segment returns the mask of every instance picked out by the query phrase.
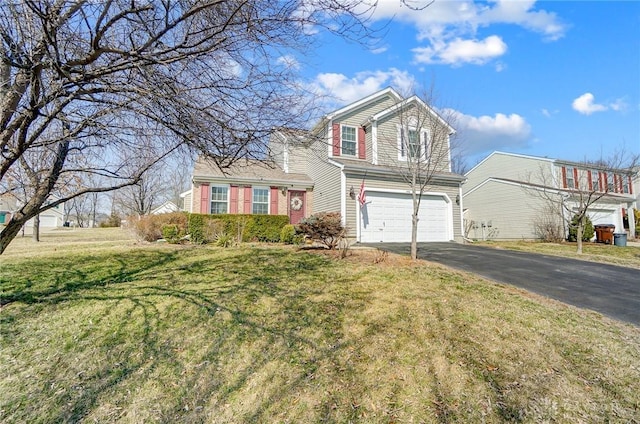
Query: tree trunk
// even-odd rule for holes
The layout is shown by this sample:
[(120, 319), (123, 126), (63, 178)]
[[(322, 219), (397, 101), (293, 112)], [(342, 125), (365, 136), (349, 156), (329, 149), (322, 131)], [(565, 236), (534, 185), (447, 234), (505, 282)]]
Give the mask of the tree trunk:
[(577, 223), (576, 239), (577, 243), (577, 253), (582, 255), (583, 251), (583, 244), (582, 246), (583, 241), (582, 241), (584, 230), (585, 223), (585, 219), (583, 215), (583, 217), (578, 218)]
[(38, 242), (40, 241), (39, 233), (40, 225), (40, 218), (38, 213), (33, 219), (33, 233), (32, 235), (33, 241)]
[(0, 233), (0, 254), (2, 254), (8, 246), (13, 239), (19, 234), (21, 230), (25, 231), (24, 230), (23, 222), (19, 222), (12, 218), (8, 223), (2, 230)]
[(412, 215), (412, 220), (411, 243), (411, 259), (413, 260), (417, 260), (417, 238), (418, 218), (418, 214), (414, 207), (414, 212)]

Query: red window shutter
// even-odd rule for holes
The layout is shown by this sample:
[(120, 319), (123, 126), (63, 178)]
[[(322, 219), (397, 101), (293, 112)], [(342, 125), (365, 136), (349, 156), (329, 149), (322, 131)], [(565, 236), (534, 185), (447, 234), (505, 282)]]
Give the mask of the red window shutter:
[(200, 213), (202, 214), (206, 214), (210, 213), (210, 204), (209, 200), (210, 196), (210, 188), (209, 183), (202, 183), (201, 186), (201, 193)]
[(633, 194), (633, 187), (632, 180), (631, 176), (628, 176), (629, 193), (629, 194)]
[(606, 186), (605, 181), (606, 183), (606, 176), (604, 173), (600, 172), (599, 173), (599, 191), (605, 191), (604, 189)]
[(617, 186), (618, 188), (618, 192), (621, 193), (623, 192), (623, 177), (622, 175), (618, 175), (618, 182)]
[(231, 185), (230, 188), (230, 213), (233, 214), (237, 214), (238, 212), (238, 193), (239, 193), (237, 185)]
[(277, 215), (278, 213), (278, 187), (270, 187), (270, 214), (273, 215)]
[(246, 214), (251, 214), (252, 210), (252, 187), (244, 187), (244, 207), (243, 212)]
[(358, 155), (359, 159), (366, 159), (366, 146), (365, 142), (366, 138), (365, 131), (364, 127), (359, 127), (357, 136), (358, 140)]
[(588, 189), (589, 191), (593, 191), (594, 190), (592, 182), (592, 174), (591, 170), (588, 170), (587, 173), (588, 185)]
[(578, 170), (577, 168), (573, 168), (574, 180), (574, 188), (579, 188), (578, 179)]
[(608, 192), (609, 192), (608, 183), (608, 176), (606, 172), (604, 173), (602, 173), (603, 179), (603, 190), (601, 191)]
[(339, 156), (340, 154), (340, 142), (341, 138), (340, 129), (340, 124), (334, 123), (332, 129), (332, 136), (333, 152), (333, 156)]
[(567, 188), (566, 168), (566, 167), (563, 166), (562, 169), (562, 173), (563, 187), (566, 188)]

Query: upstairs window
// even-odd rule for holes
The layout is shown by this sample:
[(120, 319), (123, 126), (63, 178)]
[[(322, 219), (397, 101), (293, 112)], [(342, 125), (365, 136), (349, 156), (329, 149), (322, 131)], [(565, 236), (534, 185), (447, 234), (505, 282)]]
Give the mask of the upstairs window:
[(341, 126), (341, 154), (349, 156), (356, 156), (357, 150), (357, 131), (355, 127), (345, 126)]
[(211, 214), (224, 214), (228, 213), (228, 186), (211, 186)]
[(592, 169), (591, 174), (591, 190), (594, 191), (600, 191), (599, 182), (599, 172)]
[(626, 176), (622, 176), (622, 192), (626, 194), (630, 194), (629, 178)]
[(607, 191), (610, 192), (615, 192), (614, 175), (615, 174), (609, 173), (607, 175)]
[(426, 131), (419, 131), (414, 128), (410, 128), (406, 129), (401, 127), (399, 131), (398, 150), (398, 159), (406, 161), (408, 157), (413, 160), (422, 159), (426, 159), (427, 149), (426, 141), (427, 139), (427, 135)]
[(262, 188), (254, 187), (252, 195), (252, 214), (269, 214), (269, 188)]
[(566, 187), (569, 188), (574, 188), (576, 187), (575, 183), (574, 172), (574, 168), (572, 167), (566, 167)]

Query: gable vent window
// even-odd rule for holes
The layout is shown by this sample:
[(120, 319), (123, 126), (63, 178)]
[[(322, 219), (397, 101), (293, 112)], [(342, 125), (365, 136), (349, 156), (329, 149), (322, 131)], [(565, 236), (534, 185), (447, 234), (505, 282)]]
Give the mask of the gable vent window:
[(341, 126), (341, 155), (356, 156), (357, 148), (357, 132), (355, 127), (345, 126)]

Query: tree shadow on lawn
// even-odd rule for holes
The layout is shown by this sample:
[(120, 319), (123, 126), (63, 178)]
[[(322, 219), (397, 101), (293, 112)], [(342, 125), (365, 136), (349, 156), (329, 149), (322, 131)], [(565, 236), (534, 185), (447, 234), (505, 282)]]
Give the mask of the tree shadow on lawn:
[[(256, 406), (244, 413), (250, 421), (258, 420), (273, 405), (287, 398), (311, 377), (322, 363), (333, 363), (343, 378), (351, 372), (339, 357), (350, 345), (342, 333), (342, 317), (345, 312), (364, 307), (368, 293), (336, 293), (324, 298), (324, 280), (315, 278), (331, 267), (331, 261), (317, 255), (293, 254), (274, 249), (262, 249), (210, 258), (200, 252), (176, 251), (134, 251), (124, 255), (91, 256), (76, 264), (74, 260), (57, 265), (58, 271), (47, 268), (47, 261), (30, 261), (30, 268), (36, 271), (11, 283), (5, 279), (1, 280), (3, 305), (19, 301), (27, 305), (96, 302), (104, 307), (102, 314), (95, 317), (96, 324), (109, 323), (98, 335), (88, 329), (77, 336), (78, 341), (93, 344), (108, 360), (86, 373), (78, 374), (75, 384), (61, 394), (48, 387), (60, 377), (55, 366), (41, 388), (42, 400), (50, 404), (53, 421), (77, 421), (100, 409), (103, 395), (110, 392), (115, 400), (109, 402), (126, 407), (128, 402), (122, 393), (148, 385), (157, 373), (168, 372), (164, 382), (173, 393), (164, 404), (158, 405), (153, 420), (168, 421), (180, 420), (201, 421), (212, 411), (206, 407), (215, 399), (215, 405), (223, 405), (246, 389), (247, 383), (275, 362), (290, 362), (293, 370), (285, 383), (256, 401)], [(204, 347), (194, 346), (185, 340), (190, 331), (200, 334)], [(236, 349), (247, 350), (248, 362), (235, 364)], [(268, 300), (273, 311), (260, 309), (259, 303)], [(185, 350), (193, 352), (188, 359), (181, 356)], [(167, 327), (177, 327), (175, 332), (166, 332)], [(13, 407), (4, 404), (8, 414)], [(3, 322), (20, 318), (18, 314)]]

